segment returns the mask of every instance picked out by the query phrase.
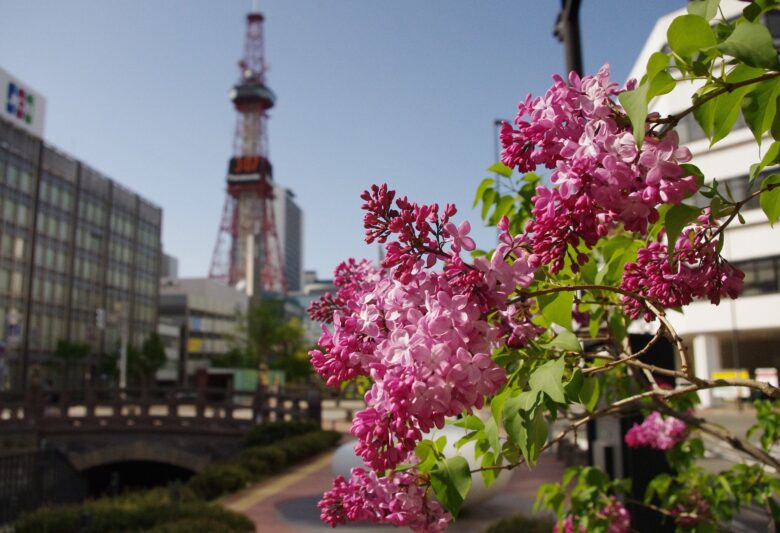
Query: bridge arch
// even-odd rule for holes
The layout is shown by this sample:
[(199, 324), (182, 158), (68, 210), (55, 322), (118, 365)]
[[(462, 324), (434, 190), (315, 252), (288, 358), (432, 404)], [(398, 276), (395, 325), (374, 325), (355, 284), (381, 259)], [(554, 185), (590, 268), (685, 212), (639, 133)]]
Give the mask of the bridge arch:
[(189, 452), (180, 448), (151, 441), (138, 439), (130, 442), (114, 444), (83, 452), (72, 452), (67, 455), (74, 467), (81, 472), (106, 465), (127, 462), (143, 462), (167, 464), (188, 470), (197, 473), (204, 469), (211, 461), (210, 457)]

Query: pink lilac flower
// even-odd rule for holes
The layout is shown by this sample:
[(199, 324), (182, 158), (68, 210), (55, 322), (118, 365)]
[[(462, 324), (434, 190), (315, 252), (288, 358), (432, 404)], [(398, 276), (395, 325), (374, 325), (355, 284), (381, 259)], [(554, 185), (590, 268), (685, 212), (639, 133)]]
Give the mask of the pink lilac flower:
[[(596, 517), (602, 520), (606, 520), (608, 524), (607, 529), (607, 533), (627, 533), (631, 531), (630, 520), (630, 515), (625, 507), (620, 501), (611, 496), (609, 503), (604, 507), (596, 512)], [(584, 533), (588, 530), (580, 524), (575, 528), (574, 516), (568, 514), (565, 519), (556, 523), (553, 529), (553, 533)]]
[(346, 480), (341, 475), (334, 480), (332, 489), (325, 493), (318, 505), (322, 521), (335, 527), (348, 521), (364, 521), (376, 523), (388, 523), (398, 527), (407, 527), (416, 532), (437, 533), (446, 530), (451, 517), (418, 481), (414, 471), (396, 472), (384, 477), (379, 477), (373, 472), (358, 468), (352, 468), (350, 480)]
[[(743, 286), (744, 273), (724, 260), (717, 251), (717, 239), (712, 237), (718, 226), (709, 220), (707, 211), (694, 224), (683, 230), (675, 245), (675, 251), (670, 258), (667, 245), (659, 240), (638, 251), (636, 262), (626, 264), (621, 287), (658, 303), (662, 308), (673, 308), (687, 305), (697, 298), (707, 298), (714, 304), (718, 304), (723, 296), (737, 298)], [(656, 317), (641, 301), (625, 295), (623, 301), (626, 314), (634, 319), (644, 316), (646, 321), (653, 321)]]
[[(574, 524), (572, 515), (567, 515), (564, 520), (556, 523), (553, 528), (553, 533), (574, 533)], [(579, 533), (584, 533), (585, 529), (581, 526), (577, 529)]]
[(587, 260), (587, 255), (574, 252), (580, 244), (591, 247), (619, 222), (628, 230), (645, 233), (648, 225), (658, 220), (657, 206), (662, 203), (676, 204), (697, 188), (695, 178), (688, 175), (680, 165), (691, 159), (688, 149), (679, 146), (677, 134), (672, 130), (661, 139), (648, 135), (640, 150), (635, 144), (628, 120), (614, 97), (620, 92), (617, 84), (609, 81), (609, 68), (606, 64), (595, 76), (580, 77), (575, 73), (570, 74), (568, 82), (555, 75), (553, 85), (544, 96), (532, 99), (530, 95), (519, 105), (514, 127), (504, 122), (500, 133), (503, 163), (524, 172), (533, 171), (540, 165), (552, 170), (553, 189), (538, 186), (532, 211), (534, 217), (526, 228), (532, 236), (534, 254), (542, 264), (549, 264), (552, 272), (562, 269), (567, 256), (575, 270)]
[[(355, 450), (369, 467), (379, 471), (393, 468), (414, 449), (424, 433), (443, 426), (446, 418), (483, 406), (486, 397), (495, 393), (506, 381), (505, 371), (494, 363), (489, 353), (500, 345), (522, 347), (544, 330), (531, 323), (530, 302), (507, 304), (511, 294), (533, 282), (535, 269), (529, 264), (528, 239), (510, 234), (507, 220), (502, 220), (499, 246), (489, 258), (479, 258), (469, 265), (459, 255), (475, 248), (467, 221), (457, 225), (449, 220), (456, 212), (455, 206), (419, 205), (404, 198), (396, 199), (395, 192), (376, 185), (363, 194), (367, 240), (385, 242), (387, 254), (381, 269), (353, 259), (339, 266), (334, 279), (338, 292), (311, 306), (311, 314), (331, 320), (332, 329), (323, 328), (319, 349), (310, 351), (311, 363), (331, 387), (362, 374), (371, 378), (374, 384), (365, 395), (367, 407), (354, 418), (352, 432), (359, 440)], [(440, 262), (444, 270), (432, 270)]]
[(671, 511), (672, 515), (675, 516), (675, 524), (681, 528), (686, 529), (692, 529), (702, 522), (710, 520), (712, 515), (710, 503), (703, 497), (699, 491), (694, 489), (694, 491), (686, 497), (684, 502), (677, 504)]
[(649, 447), (661, 450), (669, 450), (685, 439), (687, 432), (687, 425), (682, 421), (676, 418), (672, 417), (663, 418), (660, 413), (654, 411), (644, 419), (641, 424), (635, 424), (626, 434), (624, 439), (627, 445), (632, 448), (645, 447)]
[(620, 501), (613, 497), (610, 503), (596, 515), (607, 520), (609, 524), (607, 530), (608, 533), (628, 533), (631, 531), (630, 516), (626, 508)]

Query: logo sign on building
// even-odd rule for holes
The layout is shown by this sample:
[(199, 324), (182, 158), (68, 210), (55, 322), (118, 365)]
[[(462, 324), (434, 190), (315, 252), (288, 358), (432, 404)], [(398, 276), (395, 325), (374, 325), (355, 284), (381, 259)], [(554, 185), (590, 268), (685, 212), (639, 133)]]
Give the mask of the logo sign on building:
[(38, 137), (43, 137), (45, 108), (46, 104), (45, 98), (39, 93), (30, 88), (27, 84), (16, 78), (6, 71), (0, 68), (0, 90), (3, 98), (0, 116), (4, 119)]

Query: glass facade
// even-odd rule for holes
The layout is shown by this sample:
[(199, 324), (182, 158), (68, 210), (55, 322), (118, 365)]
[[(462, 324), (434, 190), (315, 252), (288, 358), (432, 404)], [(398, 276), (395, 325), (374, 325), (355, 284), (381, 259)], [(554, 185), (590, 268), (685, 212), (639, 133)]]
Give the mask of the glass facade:
[(82, 163), (0, 120), (0, 324), (3, 328), (0, 337), (17, 380), (21, 375), (21, 367), (50, 362), (59, 340), (88, 343), (93, 355), (116, 355), (120, 341), (120, 331), (125, 321), (130, 343), (138, 345), (156, 329), (159, 289), (161, 209)]

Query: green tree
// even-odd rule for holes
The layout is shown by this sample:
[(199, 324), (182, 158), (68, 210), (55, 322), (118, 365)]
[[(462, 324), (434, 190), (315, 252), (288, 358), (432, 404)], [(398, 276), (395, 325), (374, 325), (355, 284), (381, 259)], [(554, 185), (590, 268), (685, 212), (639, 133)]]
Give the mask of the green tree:
[(310, 374), (305, 333), (299, 319), (287, 316), (283, 300), (265, 298), (251, 304), (247, 314), (239, 317), (240, 331), (236, 346), (229, 353), (215, 361), (216, 366), (232, 366), (257, 369), (261, 363), (266, 363), (269, 369), (284, 370), (289, 381), (305, 381)]
[(146, 386), (152, 381), (157, 370), (161, 368), (164, 364), (166, 359), (165, 349), (161, 337), (156, 333), (152, 333), (145, 340), (140, 350), (132, 345), (128, 345), (127, 361), (129, 377), (138, 384)]
[(67, 389), (70, 385), (70, 380), (72, 372), (76, 369), (83, 360), (89, 356), (91, 350), (89, 344), (62, 339), (57, 342), (55, 354), (62, 362), (62, 373), (63, 387)]

